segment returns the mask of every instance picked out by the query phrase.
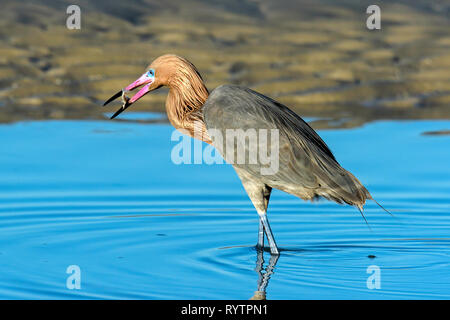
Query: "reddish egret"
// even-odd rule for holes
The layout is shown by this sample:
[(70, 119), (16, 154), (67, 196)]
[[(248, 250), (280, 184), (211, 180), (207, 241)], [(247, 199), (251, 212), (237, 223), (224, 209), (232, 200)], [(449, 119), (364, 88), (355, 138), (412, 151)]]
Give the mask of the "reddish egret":
[[(321, 197), (340, 203), (344, 203), (357, 207), (361, 213), (367, 199), (374, 200), (368, 191), (353, 174), (341, 167), (328, 147), (315, 131), (299, 116), (281, 103), (248, 88), (232, 85), (221, 85), (209, 94), (201, 76), (194, 65), (185, 59), (175, 55), (163, 55), (153, 61), (142, 76), (106, 101), (104, 105), (121, 96), (124, 98), (122, 107), (111, 118), (111, 120), (147, 93), (163, 86), (170, 87), (166, 103), (166, 110), (169, 120), (174, 127), (206, 142), (221, 150), (210, 137), (207, 130), (250, 129), (278, 130), (279, 168), (274, 174), (262, 175), (260, 171), (262, 164), (233, 163), (233, 166), (241, 181), (259, 216), (258, 249), (264, 249), (264, 233), (269, 243), (271, 254), (278, 256), (279, 252), (266, 214), (272, 187), (294, 195), (304, 200), (314, 200)], [(124, 92), (130, 91), (140, 86), (144, 86), (130, 99), (124, 96)], [(243, 148), (250, 148), (247, 143)]]

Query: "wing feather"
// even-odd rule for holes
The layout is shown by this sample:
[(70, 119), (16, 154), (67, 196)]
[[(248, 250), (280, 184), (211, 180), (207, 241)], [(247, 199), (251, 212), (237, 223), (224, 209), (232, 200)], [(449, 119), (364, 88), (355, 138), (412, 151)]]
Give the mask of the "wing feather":
[[(208, 131), (213, 130), (240, 129), (244, 130), (253, 129), (278, 129), (279, 135), (279, 170), (271, 175), (261, 175), (262, 163), (252, 164), (232, 164), (237, 168), (244, 170), (257, 180), (270, 186), (298, 196), (307, 200), (312, 200), (318, 197), (324, 197), (339, 203), (343, 202), (360, 207), (371, 197), (367, 190), (354, 175), (341, 167), (326, 144), (314, 130), (299, 116), (281, 103), (250, 89), (238, 86), (225, 85), (217, 88), (212, 92), (203, 107), (204, 118)], [(213, 145), (223, 154), (223, 146), (219, 146), (213, 139)], [(249, 145), (245, 145), (247, 153)]]

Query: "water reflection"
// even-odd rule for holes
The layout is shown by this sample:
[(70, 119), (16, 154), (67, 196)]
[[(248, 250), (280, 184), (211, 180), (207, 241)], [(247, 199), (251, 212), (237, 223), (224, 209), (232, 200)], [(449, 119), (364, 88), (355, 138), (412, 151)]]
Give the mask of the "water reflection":
[(254, 294), (249, 300), (266, 300), (266, 291), (270, 278), (274, 274), (274, 270), (280, 256), (278, 255), (271, 255), (267, 266), (264, 270), (264, 254), (263, 250), (257, 250), (257, 258), (255, 271), (257, 272), (258, 276), (258, 284), (257, 289)]

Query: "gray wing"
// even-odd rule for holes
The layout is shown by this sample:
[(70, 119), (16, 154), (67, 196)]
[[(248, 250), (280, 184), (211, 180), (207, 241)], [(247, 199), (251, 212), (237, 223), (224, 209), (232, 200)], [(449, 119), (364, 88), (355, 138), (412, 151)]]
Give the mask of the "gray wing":
[[(208, 133), (217, 130), (223, 132), (224, 137), (227, 129), (241, 129), (245, 131), (249, 129), (254, 129), (258, 132), (262, 129), (269, 131), (277, 128), (279, 136), (279, 160), (278, 170), (272, 174), (261, 174), (261, 168), (267, 166), (259, 161), (255, 163), (232, 163), (237, 170), (243, 170), (254, 179), (267, 185), (310, 200), (321, 196), (339, 203), (343, 202), (360, 207), (371, 197), (368, 191), (352, 174), (341, 167), (328, 147), (315, 131), (300, 117), (284, 105), (250, 89), (231, 85), (224, 85), (215, 89), (208, 98), (203, 108), (204, 119)], [(225, 142), (217, 143), (212, 135), (214, 145), (224, 156)], [(246, 152), (251, 151), (248, 144), (242, 145)], [(262, 147), (258, 138), (258, 150)], [(237, 147), (237, 141), (234, 145), (236, 153)]]

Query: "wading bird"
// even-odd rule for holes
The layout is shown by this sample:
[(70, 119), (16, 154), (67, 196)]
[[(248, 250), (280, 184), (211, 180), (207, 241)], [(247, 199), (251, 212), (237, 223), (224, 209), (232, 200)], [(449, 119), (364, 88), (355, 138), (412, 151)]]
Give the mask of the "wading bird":
[[(219, 149), (207, 131), (233, 129), (278, 130), (279, 168), (274, 174), (262, 175), (260, 171), (262, 164), (235, 163), (233, 166), (241, 181), (259, 216), (259, 226), (257, 248), (264, 249), (264, 233), (269, 243), (271, 254), (278, 256), (279, 252), (267, 218), (267, 209), (272, 187), (294, 195), (304, 200), (314, 200), (321, 197), (340, 203), (344, 203), (357, 207), (361, 213), (367, 199), (374, 200), (368, 191), (353, 174), (341, 167), (328, 147), (315, 131), (299, 116), (281, 103), (248, 88), (232, 85), (221, 85), (209, 93), (196, 67), (186, 59), (175, 55), (163, 55), (154, 60), (142, 75), (138, 79), (106, 101), (104, 105), (122, 96), (124, 105), (110, 118), (115, 118), (128, 107), (149, 92), (164, 86), (169, 88), (166, 104), (166, 110), (169, 120), (174, 127)], [(127, 98), (124, 93), (143, 86), (132, 98)], [(248, 149), (249, 145), (243, 147)]]

